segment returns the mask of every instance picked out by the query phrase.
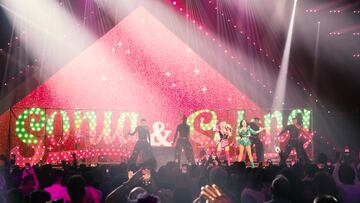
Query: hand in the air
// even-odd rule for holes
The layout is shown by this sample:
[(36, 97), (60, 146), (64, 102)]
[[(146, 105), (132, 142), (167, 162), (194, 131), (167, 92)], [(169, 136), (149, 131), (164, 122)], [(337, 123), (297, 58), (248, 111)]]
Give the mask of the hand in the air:
[(142, 170), (144, 169), (141, 169), (135, 172), (135, 173), (132, 171), (128, 171), (128, 176), (129, 180), (125, 183), (130, 186), (134, 186), (141, 182), (142, 180), (143, 182), (143, 177)]
[(207, 185), (201, 188), (201, 192), (200, 195), (205, 198), (207, 202), (212, 203), (232, 203), (231, 199), (224, 193), (221, 190), (217, 185), (213, 184), (212, 186)]

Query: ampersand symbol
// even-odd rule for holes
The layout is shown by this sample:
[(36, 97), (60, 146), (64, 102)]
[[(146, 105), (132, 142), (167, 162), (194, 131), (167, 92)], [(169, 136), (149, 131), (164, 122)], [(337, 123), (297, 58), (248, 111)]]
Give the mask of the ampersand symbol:
[[(165, 124), (161, 122), (156, 122), (152, 124), (153, 132), (150, 136), (151, 140), (151, 144), (154, 146), (162, 146), (171, 147), (171, 142), (168, 142), (167, 139), (171, 132), (171, 130), (165, 130)], [(163, 136), (162, 132), (166, 133)]]

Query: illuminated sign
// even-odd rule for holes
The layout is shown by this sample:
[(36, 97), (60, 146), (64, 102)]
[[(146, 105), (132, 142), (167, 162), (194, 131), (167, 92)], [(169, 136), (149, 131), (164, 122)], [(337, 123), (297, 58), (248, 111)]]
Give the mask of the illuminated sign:
[[(135, 129), (139, 120), (139, 113), (135, 112), (124, 112), (118, 113), (115, 117), (114, 112), (108, 111), (60, 110), (50, 110), (39, 108), (30, 108), (21, 110), (15, 122), (15, 136), (23, 143), (12, 147), (11, 153), (16, 154), (18, 163), (22, 165), (27, 162), (36, 163), (42, 160), (48, 163), (56, 163), (60, 160), (70, 160), (73, 152), (77, 153), (80, 158), (85, 158), (101, 156), (117, 156), (126, 159), (130, 156), (133, 146), (137, 139), (137, 136), (130, 136), (127, 134)], [(219, 111), (207, 109), (202, 109), (193, 112), (188, 116), (187, 123), (190, 126), (191, 138), (192, 143), (204, 146), (213, 144), (213, 129), (218, 122), (224, 121), (219, 116)], [(283, 127), (283, 112), (275, 111), (262, 116), (264, 123), (263, 127), (267, 130), (261, 138), (265, 145), (269, 145), (273, 142), (283, 143), (288, 137), (287, 134), (277, 137), (277, 135)], [(150, 139), (152, 146), (161, 147), (171, 147), (175, 127), (177, 123), (169, 123), (161, 121), (150, 121)], [(306, 109), (293, 109), (288, 114), (287, 124), (290, 124), (291, 118), (301, 115), (304, 129), (300, 136), (305, 138), (305, 142), (304, 146), (307, 147), (312, 139), (312, 134), (310, 130), (311, 111)], [(232, 118), (228, 122), (237, 130), (242, 119), (247, 118), (246, 110), (234, 110)], [(24, 157), (20, 151), (23, 146), (30, 147), (33, 151), (32, 156)], [(278, 149), (279, 145), (273, 145), (274, 153)]]

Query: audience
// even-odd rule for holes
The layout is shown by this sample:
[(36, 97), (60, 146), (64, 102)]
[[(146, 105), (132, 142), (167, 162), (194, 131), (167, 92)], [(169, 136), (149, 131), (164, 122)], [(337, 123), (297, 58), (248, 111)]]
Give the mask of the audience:
[(29, 174), (27, 175), (26, 175), (22, 181), (21, 186), (19, 188), (21, 191), (23, 195), (23, 196), (27, 197), (29, 196), (31, 192), (37, 189), (35, 186), (35, 179), (33, 175)]
[(289, 181), (286, 177), (282, 175), (278, 175), (273, 181), (271, 186), (272, 196), (272, 200), (271, 200), (266, 203), (288, 203), (290, 202), (289, 198), (290, 190), (290, 185)]
[(201, 165), (184, 166), (180, 168), (178, 164), (170, 162), (156, 170), (155, 159), (139, 165), (129, 165), (125, 163), (92, 167), (81, 165), (64, 163), (60, 166), (43, 165), (27, 166), (23, 168), (7, 165), (8, 161), (2, 156), (0, 164), (0, 190), (1, 194), (0, 203), (43, 203), (47, 202), (83, 203), (142, 202), (185, 203), (197, 202), (242, 203), (322, 203), (329, 202), (360, 203), (360, 188), (358, 172), (358, 162), (347, 159), (340, 159), (333, 165), (329, 165), (326, 156), (322, 155), (318, 157), (321, 163), (311, 164), (297, 163), (291, 166), (285, 164), (277, 165), (270, 162), (253, 169), (247, 168), (244, 162), (236, 162), (229, 166), (218, 161), (213, 162), (214, 158), (210, 156), (210, 160), (204, 160)]
[(254, 172), (251, 177), (247, 187), (242, 191), (241, 196), (241, 202), (261, 203), (265, 202), (265, 193), (263, 190), (263, 182), (261, 174), (258, 173), (260, 172)]
[(7, 198), (6, 198), (8, 203), (23, 203), (25, 202), (25, 198), (24, 198), (23, 194), (20, 189), (16, 188), (12, 188), (14, 189), (10, 189), (7, 194)]
[(41, 190), (37, 190), (32, 192), (31, 192), (30, 196), (30, 200), (28, 201), (31, 203), (44, 203), (50, 201), (51, 201), (51, 197), (49, 193), (45, 191)]
[(359, 203), (360, 201), (360, 185), (357, 177), (357, 173), (355, 168), (353, 165), (346, 163), (337, 163), (335, 166), (333, 174), (336, 183), (339, 191), (339, 198), (340, 202), (353, 203)]
[(86, 201), (85, 200), (86, 196), (85, 187), (85, 181), (82, 176), (78, 175), (74, 175), (70, 177), (67, 183), (67, 191), (69, 198), (68, 202), (71, 203), (75, 203), (92, 202), (94, 202), (89, 199)]
[(332, 176), (328, 173), (324, 171), (321, 171), (317, 173), (314, 178), (314, 182), (318, 190), (318, 195), (330, 195), (336, 198), (338, 198), (338, 189), (334, 180)]
[(47, 186), (44, 190), (50, 194), (52, 200), (61, 199), (68, 199), (67, 196), (67, 191), (66, 187), (62, 184), (63, 180), (62, 181), (63, 176), (62, 172), (59, 170), (54, 170), (51, 178), (53, 179), (54, 183), (48, 187)]

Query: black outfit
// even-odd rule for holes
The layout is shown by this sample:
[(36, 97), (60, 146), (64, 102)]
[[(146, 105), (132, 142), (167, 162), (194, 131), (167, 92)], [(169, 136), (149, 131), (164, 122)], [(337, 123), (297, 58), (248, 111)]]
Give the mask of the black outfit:
[(300, 132), (300, 128), (302, 127), (298, 127), (292, 124), (285, 127), (280, 133), (280, 135), (287, 131), (289, 132), (290, 138), (285, 148), (283, 155), (284, 161), (287, 159), (292, 149), (295, 148), (299, 161), (300, 160), (306, 163), (310, 162), (309, 161), (309, 159), (303, 147), (303, 143), (299, 141), (298, 137)]
[[(180, 163), (182, 149), (184, 149), (185, 154), (186, 158), (190, 163), (195, 164), (195, 160), (194, 159), (192, 146), (189, 140), (190, 130), (190, 126), (185, 123), (182, 123), (178, 125), (175, 133), (174, 140), (176, 142), (175, 151), (175, 161), (177, 161)], [(178, 133), (179, 135), (179, 139), (176, 141), (176, 140)]]
[(132, 135), (138, 133), (138, 139), (137, 143), (136, 143), (132, 154), (129, 160), (130, 163), (135, 163), (138, 156), (141, 151), (143, 156), (144, 154), (150, 158), (154, 158), (154, 157), (150, 143), (150, 132), (148, 126), (144, 125), (145, 126), (137, 126), (134, 132), (129, 134)]
[[(264, 148), (263, 144), (260, 140), (259, 135), (259, 133), (255, 133), (257, 134), (252, 134), (252, 136), (250, 136), (250, 141), (251, 139), (252, 144), (255, 144), (255, 149), (257, 160), (257, 162), (264, 162)], [(256, 131), (256, 132), (260, 130), (260, 127), (254, 122), (250, 122), (249, 125), (252, 130)]]

